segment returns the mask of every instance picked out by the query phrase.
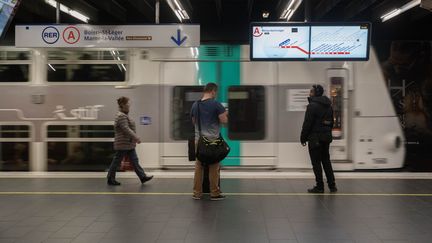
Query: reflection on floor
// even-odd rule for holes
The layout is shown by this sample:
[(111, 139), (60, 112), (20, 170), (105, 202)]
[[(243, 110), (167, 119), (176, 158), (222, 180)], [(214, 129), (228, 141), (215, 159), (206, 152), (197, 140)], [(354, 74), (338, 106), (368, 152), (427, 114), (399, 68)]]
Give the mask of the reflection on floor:
[(192, 185), (191, 179), (165, 179), (157, 178), (144, 185), (140, 185), (138, 179), (126, 178), (119, 179), (123, 184), (119, 187), (110, 187), (105, 184), (105, 180), (100, 178), (2, 178), (0, 182), (0, 242), (320, 242), (368, 242), (432, 242), (432, 180), (421, 179), (341, 179), (337, 181), (339, 190), (338, 194), (313, 195), (304, 193), (307, 188), (313, 184), (313, 179), (223, 179), (221, 185), (222, 191), (228, 195), (225, 201), (212, 202), (206, 197), (199, 201), (192, 200), (190, 192)]

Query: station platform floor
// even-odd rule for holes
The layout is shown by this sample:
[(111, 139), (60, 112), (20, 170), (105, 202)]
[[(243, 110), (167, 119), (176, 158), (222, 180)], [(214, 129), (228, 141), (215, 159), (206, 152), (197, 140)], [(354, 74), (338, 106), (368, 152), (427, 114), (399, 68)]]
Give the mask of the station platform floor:
[(428, 173), (336, 173), (339, 193), (309, 194), (305, 190), (314, 184), (312, 172), (222, 172), (221, 189), (227, 197), (222, 201), (210, 201), (207, 194), (200, 200), (191, 199), (192, 172), (175, 172), (153, 171), (154, 179), (143, 185), (132, 173), (120, 173), (118, 179), (123, 185), (116, 187), (107, 186), (103, 173), (0, 173), (0, 242), (201, 242), (289, 242), (349, 243), (432, 242), (432, 175)]

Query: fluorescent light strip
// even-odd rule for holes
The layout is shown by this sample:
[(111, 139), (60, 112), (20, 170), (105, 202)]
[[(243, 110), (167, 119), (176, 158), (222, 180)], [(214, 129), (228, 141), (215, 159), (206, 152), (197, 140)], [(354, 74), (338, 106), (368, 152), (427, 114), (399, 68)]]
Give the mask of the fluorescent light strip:
[(289, 0), (289, 1), (286, 8), (282, 13), (280, 17), (280, 19), (286, 19), (287, 22), (292, 16), (299, 6), (301, 4), (302, 0)]
[(422, 0), (414, 0), (412, 1), (411, 1), (399, 8), (397, 8), (387, 13), (380, 17), (382, 21), (383, 22), (384, 22), (414, 7), (420, 5), (421, 1)]
[[(62, 4), (60, 4), (60, 9), (61, 11), (70, 15), (86, 23), (88, 23), (88, 22), (90, 18), (81, 13), (70, 8)], [(55, 8), (57, 7), (57, 1), (53, 0), (45, 0), (46, 3)]]
[(188, 15), (186, 10), (184, 9), (183, 8), (181, 4), (178, 0), (167, 0), (168, 4), (177, 17), (180, 21), (181, 23), (183, 20), (190, 19), (189, 15)]

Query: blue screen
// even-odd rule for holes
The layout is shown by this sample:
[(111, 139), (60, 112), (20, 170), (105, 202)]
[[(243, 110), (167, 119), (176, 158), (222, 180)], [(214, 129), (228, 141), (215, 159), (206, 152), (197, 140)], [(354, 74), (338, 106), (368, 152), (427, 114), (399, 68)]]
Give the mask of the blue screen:
[(4, 33), (9, 23), (15, 12), (15, 7), (18, 5), (19, 1), (20, 0), (0, 0), (0, 35), (1, 37)]

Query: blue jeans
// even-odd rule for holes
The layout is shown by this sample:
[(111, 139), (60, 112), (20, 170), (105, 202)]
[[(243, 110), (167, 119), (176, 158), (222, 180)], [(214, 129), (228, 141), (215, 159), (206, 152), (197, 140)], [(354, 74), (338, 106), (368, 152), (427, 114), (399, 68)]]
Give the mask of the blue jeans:
[(116, 153), (109, 168), (107, 178), (111, 180), (115, 179), (116, 173), (116, 171), (122, 160), (126, 155), (128, 156), (130, 161), (132, 162), (135, 172), (140, 179), (141, 179), (147, 176), (146, 175), (142, 167), (140, 166), (138, 157), (134, 148), (131, 150), (116, 150)]

